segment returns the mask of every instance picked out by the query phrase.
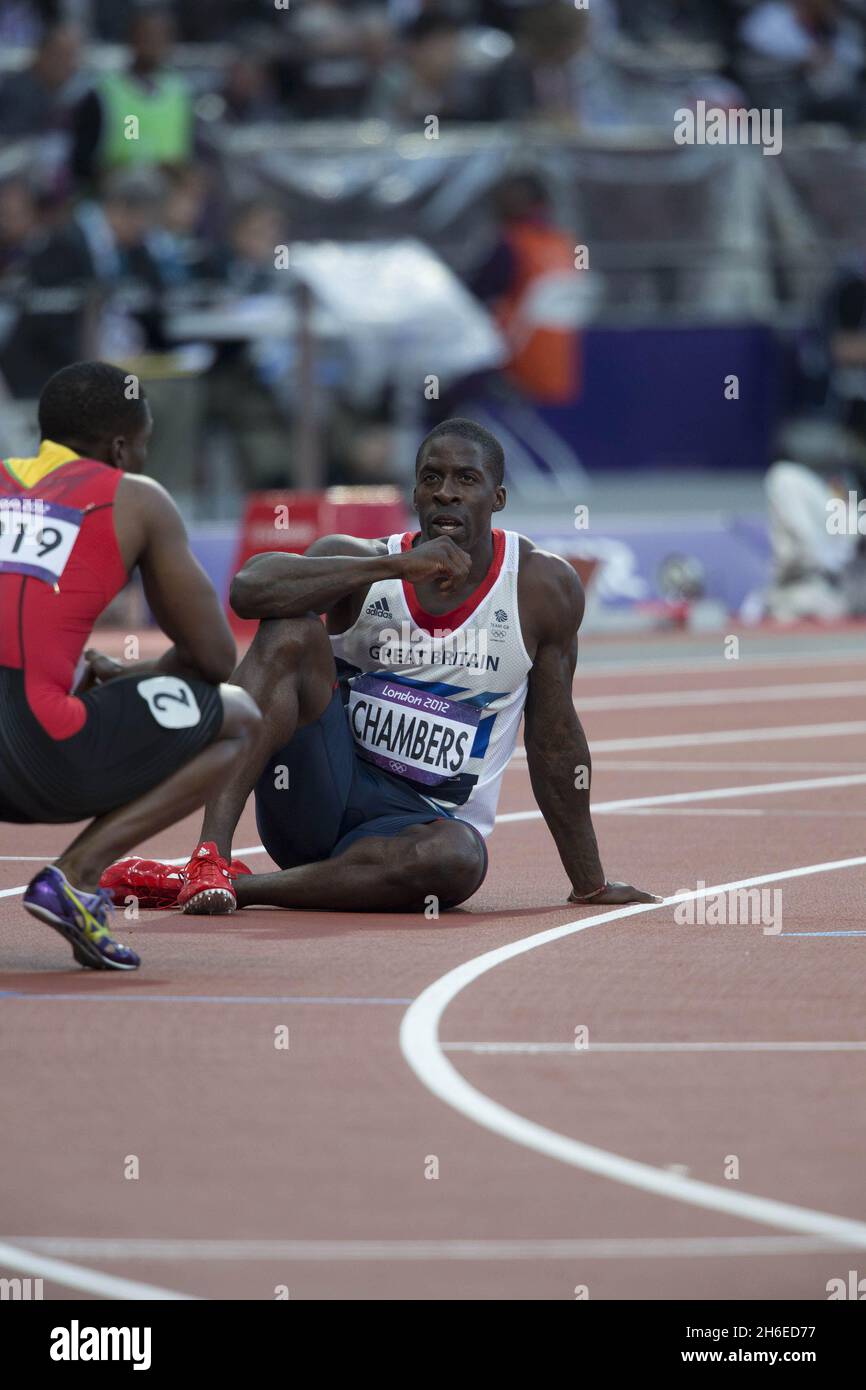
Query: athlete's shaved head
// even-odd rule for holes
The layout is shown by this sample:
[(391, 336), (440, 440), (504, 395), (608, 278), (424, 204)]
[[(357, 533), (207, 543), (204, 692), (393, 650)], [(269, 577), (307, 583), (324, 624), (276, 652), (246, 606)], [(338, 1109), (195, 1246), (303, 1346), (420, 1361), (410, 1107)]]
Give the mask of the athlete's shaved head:
[(492, 433), (473, 421), (463, 418), (453, 418), (441, 422), (423, 439), (416, 456), (416, 473), (425, 456), (427, 450), (433, 441), (446, 436), (455, 436), (475, 443), (481, 450), (485, 465), (489, 470), (495, 487), (501, 487), (504, 477), (504, 452), (501, 445)]
[(62, 369), (49, 379), (40, 396), (38, 416), (41, 437), (67, 446), (87, 455), (121, 467), (129, 466), (127, 461), (117, 456), (117, 441), (136, 441), (149, 429), (150, 411), (140, 383), (126, 371), (107, 363), (90, 361), (73, 364)]

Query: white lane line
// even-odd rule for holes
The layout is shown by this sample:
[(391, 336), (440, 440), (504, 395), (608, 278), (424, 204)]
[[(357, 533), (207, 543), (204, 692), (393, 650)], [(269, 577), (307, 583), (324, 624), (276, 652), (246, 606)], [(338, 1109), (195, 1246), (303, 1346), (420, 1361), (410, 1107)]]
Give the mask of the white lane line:
[[(792, 779), (779, 782), (707, 789), (698, 789), (682, 792), (600, 802), (592, 805), (592, 814), (612, 814), (643, 807), (666, 806), (764, 795), (783, 794), (789, 791), (817, 790), (866, 784), (866, 773), (844, 776), (803, 779)], [(496, 817), (496, 823), (511, 823), (542, 818), (542, 812), (537, 809), (503, 814)]]
[(724, 817), (757, 817), (781, 819), (787, 817), (815, 819), (819, 818), (834, 819), (866, 819), (866, 807), (858, 811), (793, 808), (771, 808), (749, 809), (723, 808), (716, 806), (711, 808), (681, 808), (671, 807), (637, 808), (633, 810), (622, 810), (616, 814), (639, 817), (676, 816), (693, 817), (697, 816)]
[[(663, 816), (686, 816), (691, 817), (700, 816), (723, 817), (756, 817), (760, 818), (772, 814), (765, 809), (725, 808), (716, 807), (708, 808), (648, 807), (629, 810), (623, 810), (617, 813), (623, 815), (654, 817)], [(784, 811), (771, 813), (784, 816)], [(866, 815), (866, 810), (861, 814)]]
[[(751, 796), (866, 784), (866, 773), (843, 776), (793, 780), (771, 783), (697, 790), (593, 803), (592, 814), (613, 814), (645, 807), (663, 806)], [(538, 808), (531, 810), (501, 814), (496, 817), (496, 825), (544, 818)], [(236, 858), (243, 858), (266, 852), (263, 846), (256, 845), (233, 851)], [(0, 890), (0, 898), (19, 895), (25, 891), (26, 884)], [(188, 861), (188, 855), (162, 861), (180, 866)]]
[[(733, 676), (735, 665), (738, 673), (757, 669), (784, 669), (800, 666), (813, 670), (817, 666), (861, 666), (864, 660), (861, 641), (861, 646), (826, 654), (820, 649), (771, 655), (752, 654), (746, 651), (742, 652), (738, 663), (733, 662), (720, 651), (716, 654), (702, 655), (698, 652), (693, 656), (680, 659), (655, 660), (650, 656), (647, 660), (596, 661), (584, 654), (579, 668), (579, 676), (583, 681), (613, 675), (632, 674), (641, 676), (677, 674), (692, 675), (698, 670), (713, 670)], [(588, 636), (583, 645), (584, 653), (595, 649), (595, 642)], [(750, 640), (749, 635), (743, 635), (744, 644)]]
[[(838, 762), (756, 761), (749, 758), (741, 761), (731, 760), (723, 762), (678, 762), (662, 758), (631, 760), (610, 759), (593, 757), (593, 771), (667, 773), (672, 772), (697, 773), (722, 771), (728, 773), (739, 771), (754, 772), (809, 772), (826, 774), (833, 772), (866, 772), (866, 763), (856, 761)], [(521, 758), (514, 758), (504, 767), (506, 772), (527, 772), (525, 755)], [(12, 860), (18, 856), (8, 856)]]
[(768, 702), (783, 703), (800, 700), (820, 700), (861, 697), (866, 693), (866, 681), (817, 682), (783, 685), (721, 687), (712, 689), (694, 689), (584, 696), (578, 693), (575, 703), (581, 713), (593, 711), (641, 710), (655, 708), (669, 709), (694, 706)]
[(40, 1251), (100, 1260), (197, 1261), (337, 1261), (548, 1260), (758, 1256), (839, 1251), (838, 1243), (810, 1237), (792, 1236), (626, 1237), (618, 1238), (379, 1240), (193, 1239), (22, 1237), (6, 1238)]
[(444, 1051), (486, 1054), (572, 1054), (582, 1056), (588, 1053), (691, 1053), (718, 1052), (734, 1053), (749, 1052), (827, 1052), (866, 1051), (866, 1041), (783, 1041), (629, 1042), (611, 1042), (591, 1043), (584, 1047), (576, 1047), (573, 1042), (556, 1041), (550, 1042), (457, 1042), (440, 1043)]
[(18, 1270), (29, 1276), (41, 1277), (63, 1286), (117, 1300), (170, 1300), (195, 1301), (197, 1296), (169, 1290), (146, 1283), (139, 1283), (57, 1259), (45, 1254), (35, 1253), (4, 1240), (0, 1242), (0, 1267)]
[(679, 894), (659, 904), (635, 904), (616, 908), (520, 939), (476, 957), (450, 971), (427, 987), (408, 1009), (401, 1023), (400, 1044), (406, 1061), (422, 1083), (442, 1101), (477, 1124), (520, 1145), (580, 1169), (653, 1194), (753, 1222), (862, 1248), (866, 1242), (866, 1222), (847, 1218), (743, 1192), (732, 1191), (657, 1168), (576, 1140), (517, 1114), (471, 1085), (446, 1057), (437, 1032), (443, 1012), (465, 988), (499, 964), (550, 943), (595, 927), (670, 907), (674, 903), (739, 889), (866, 865), (866, 855), (780, 871)]
[[(262, 845), (254, 845), (233, 851), (234, 857), (243, 859), (255, 855), (268, 853)], [(25, 891), (27, 884), (0, 890), (0, 898), (19, 895)], [(189, 854), (161, 861), (173, 865), (185, 865), (189, 859)], [(51, 862), (56, 855), (43, 857), (38, 861), (44, 864)], [(25, 858), (24, 856), (3, 856), (2, 858), (13, 858), (16, 862)]]
[[(711, 731), (642, 737), (591, 740), (592, 756), (601, 753), (691, 747), (702, 747), (832, 737), (847, 737), (866, 733), (866, 720), (844, 722)], [(526, 760), (525, 746), (519, 745), (512, 756), (516, 760)]]

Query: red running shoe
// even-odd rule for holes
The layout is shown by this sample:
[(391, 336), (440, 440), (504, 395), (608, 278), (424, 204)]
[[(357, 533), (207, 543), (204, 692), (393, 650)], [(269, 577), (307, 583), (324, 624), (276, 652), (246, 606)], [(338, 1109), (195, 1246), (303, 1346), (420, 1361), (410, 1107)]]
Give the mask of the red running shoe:
[[(136, 898), (142, 910), (174, 910), (180, 907), (196, 912), (217, 911), (225, 912), (234, 910), (236, 898), (229, 882), (229, 890), (232, 901), (231, 907), (211, 908), (204, 906), (187, 909), (180, 899), (189, 877), (189, 870), (202, 862), (197, 853), (185, 868), (159, 861), (140, 858), (131, 858), (118, 861), (107, 868), (100, 879), (100, 887), (109, 889), (115, 904), (121, 907), (126, 906), (128, 897)], [(227, 866), (230, 880), (242, 873), (250, 874), (251, 870), (242, 861), (234, 860)], [(226, 861), (219, 858), (213, 845), (199, 847), (207, 851), (213, 850), (213, 859), (208, 860), (226, 866)], [(222, 892), (226, 889), (225, 879), (221, 876), (217, 886)]]
[(186, 913), (197, 914), (226, 915), (235, 911), (237, 904), (233, 881), (239, 874), (252, 872), (240, 861), (228, 861), (218, 854), (215, 842), (205, 842), (199, 845), (183, 871), (183, 885), (177, 897), (177, 906)]
[(140, 858), (128, 858), (113, 863), (101, 875), (99, 887), (108, 889), (116, 906), (125, 907), (129, 898), (136, 898), (140, 908), (147, 910), (168, 910), (174, 908), (183, 883), (182, 869), (159, 861)]

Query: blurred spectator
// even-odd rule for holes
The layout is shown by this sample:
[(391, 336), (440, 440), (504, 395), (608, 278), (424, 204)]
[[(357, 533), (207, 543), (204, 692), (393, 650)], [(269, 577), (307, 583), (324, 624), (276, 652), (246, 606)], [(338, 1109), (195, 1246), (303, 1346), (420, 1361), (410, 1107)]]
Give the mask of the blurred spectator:
[(493, 195), (499, 230), (498, 240), (485, 264), (473, 276), (469, 287), (491, 308), (512, 354), (505, 372), (513, 384), (534, 403), (563, 403), (574, 399), (578, 389), (578, 342), (575, 323), (558, 324), (550, 306), (561, 309), (577, 276), (573, 234), (555, 225), (549, 198), (541, 179), (532, 174), (519, 174), (504, 180)]
[[(288, 398), (289, 373), (293, 363), (293, 348), (283, 337), (225, 338), (217, 344), (216, 359), (206, 379), (208, 422), (227, 431), (235, 446), (245, 488), (280, 487), (290, 483), (290, 436), (291, 408)], [(277, 247), (287, 244), (282, 216), (270, 203), (255, 200), (240, 207), (232, 219), (226, 243), (213, 254), (209, 267), (211, 276), (230, 297), (225, 306), (230, 314), (233, 300), (282, 295), (287, 288), (286, 271), (276, 268)]]
[(21, 311), (16, 326), (0, 352), (0, 367), (14, 396), (35, 396), (48, 376), (74, 360), (93, 357), (117, 358), (127, 353), (163, 346), (159, 293), (162, 287), (159, 269), (145, 242), (157, 219), (164, 191), (162, 182), (152, 171), (120, 171), (109, 178), (102, 201), (82, 202), (60, 228), (46, 235), (36, 246), (26, 263)]
[(81, 32), (76, 24), (60, 23), (46, 29), (39, 43), (33, 62), (26, 68), (8, 77), (0, 87), (0, 135), (11, 138), (40, 134), (65, 129), (68, 123), (71, 102), (80, 94), (75, 80), (79, 70), (81, 55)]
[(5, 277), (25, 267), (39, 232), (39, 217), (34, 197), (26, 181), (20, 178), (12, 178), (0, 184), (0, 282)]
[(565, 6), (557, 0), (545, 0), (542, 4), (521, 11), (516, 27), (516, 49), (490, 80), (496, 104), (494, 118), (517, 119), (529, 116), (539, 116), (548, 120), (564, 120), (571, 125), (581, 110), (582, 66), (595, 64), (590, 47), (591, 23), (589, 11)]
[(852, 257), (838, 269), (825, 300), (822, 317), (827, 360), (829, 366), (828, 407), (835, 418), (858, 435), (866, 446), (866, 252)]
[(314, 118), (356, 116), (363, 102), (373, 70), (383, 59), (388, 43), (388, 29), (380, 6), (361, 0), (304, 0), (303, 4), (292, 7), (289, 13), (289, 56), (281, 64), (284, 93), (300, 116)]
[(465, 81), (460, 73), (460, 24), (445, 14), (434, 12), (421, 14), (404, 29), (398, 53), (383, 69), (374, 84), (369, 97), (368, 114), (398, 125), (419, 125), (431, 114), (442, 120), (479, 118), (482, 113), (473, 109)]
[(54, 17), (50, 12), (50, 6), (47, 0), (0, 0), (0, 48), (32, 46), (37, 43), (45, 23)]
[[(194, 131), (191, 97), (183, 78), (169, 67), (175, 35), (174, 21), (170, 11), (160, 6), (135, 12), (129, 26), (130, 62), (127, 70), (105, 74), (76, 110), (73, 168), (77, 177), (88, 182), (107, 170), (130, 165), (185, 163), (193, 151)], [(131, 117), (136, 118), (137, 126), (131, 126)]]
[[(859, 27), (843, 15), (839, 0), (763, 0), (743, 20), (739, 36), (751, 57), (775, 65), (777, 78), (787, 78), (791, 85), (795, 119), (858, 124), (864, 117), (864, 103), (861, 82), (864, 65), (864, 43)], [(760, 80), (773, 73), (753, 68), (751, 85), (760, 100)]]
[(260, 122), (274, 122), (284, 117), (285, 113), (279, 101), (275, 82), (269, 66), (262, 55), (253, 49), (247, 49), (236, 53), (227, 67), (220, 95), (223, 102), (222, 119), (232, 125)]
[(213, 43), (233, 38), (252, 22), (266, 23), (272, 28), (275, 14), (280, 15), (274, 0), (205, 0), (175, 0), (174, 8), (177, 18), (180, 35), (184, 42), (201, 43)]
[(637, 42), (669, 44), (680, 43), (684, 40), (719, 42), (728, 50), (732, 47), (737, 27), (743, 15), (744, 6), (741, 0), (615, 0), (622, 31)]
[(161, 206), (159, 222), (147, 236), (147, 247), (159, 267), (161, 281), (168, 287), (187, 286), (206, 273), (213, 244), (207, 233), (206, 212), (210, 189), (210, 178), (207, 169), (199, 165), (169, 167), (165, 172), (166, 196)]

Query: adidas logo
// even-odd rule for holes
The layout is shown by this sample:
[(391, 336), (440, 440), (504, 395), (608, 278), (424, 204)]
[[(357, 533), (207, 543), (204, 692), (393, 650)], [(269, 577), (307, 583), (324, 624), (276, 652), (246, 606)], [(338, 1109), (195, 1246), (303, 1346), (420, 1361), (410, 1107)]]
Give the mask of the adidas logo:
[(393, 617), (387, 598), (384, 599), (376, 600), (367, 606), (365, 610), (366, 615), (381, 617)]

